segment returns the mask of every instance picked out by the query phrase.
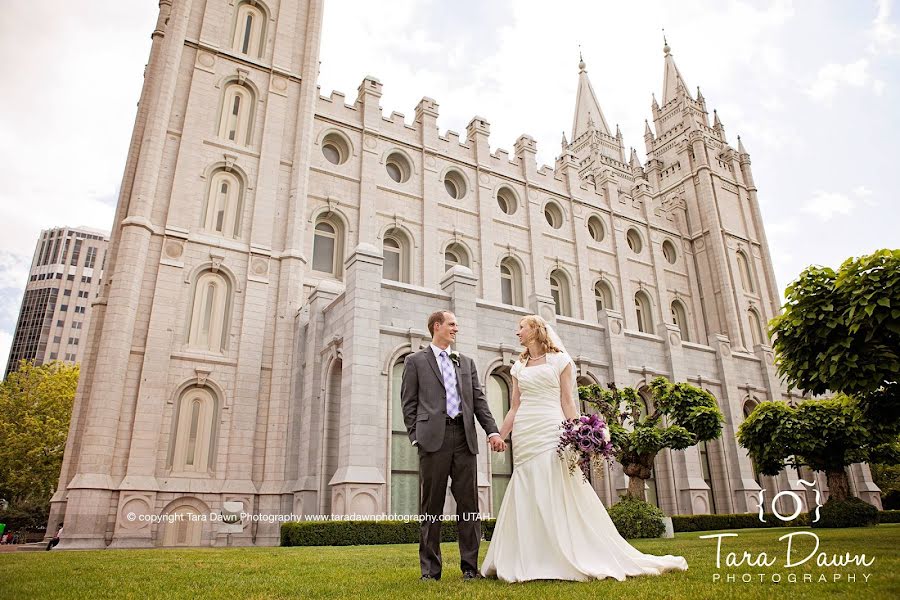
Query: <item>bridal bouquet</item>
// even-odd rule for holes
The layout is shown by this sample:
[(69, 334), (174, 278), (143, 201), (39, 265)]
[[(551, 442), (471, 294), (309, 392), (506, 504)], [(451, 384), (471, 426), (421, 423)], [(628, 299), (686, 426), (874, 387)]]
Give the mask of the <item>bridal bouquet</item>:
[(587, 481), (591, 468), (591, 458), (598, 456), (610, 460), (613, 455), (613, 447), (611, 443), (609, 430), (604, 420), (597, 415), (592, 414), (579, 417), (575, 419), (563, 421), (561, 427), (562, 431), (557, 448), (558, 455), (567, 462), (570, 474), (574, 472), (576, 466), (580, 467), (585, 481)]

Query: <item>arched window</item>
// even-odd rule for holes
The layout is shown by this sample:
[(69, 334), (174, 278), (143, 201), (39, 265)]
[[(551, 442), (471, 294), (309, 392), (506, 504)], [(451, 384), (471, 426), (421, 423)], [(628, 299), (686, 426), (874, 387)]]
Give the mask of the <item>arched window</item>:
[(240, 145), (249, 145), (251, 140), (252, 117), (255, 109), (255, 102), (253, 92), (246, 86), (233, 81), (225, 87), (220, 120), (218, 137)]
[(419, 462), (417, 449), (410, 444), (403, 417), (401, 397), (400, 395), (404, 365), (404, 359), (400, 358), (393, 366), (391, 384), (391, 453), (390, 462), (391, 478), (390, 485), (391, 513), (405, 515), (419, 514), (419, 482), (418, 478)]
[(702, 478), (709, 487), (711, 504), (710, 511), (712, 514), (716, 514), (716, 505), (709, 455), (708, 443), (705, 441), (701, 441), (698, 446)]
[(202, 538), (203, 515), (195, 508), (190, 506), (182, 506), (177, 509), (166, 513), (165, 528), (162, 538), (162, 546), (183, 546), (188, 547), (201, 545)]
[(445, 271), (447, 271), (454, 266), (459, 265), (469, 267), (469, 260), (467, 251), (461, 244), (453, 243), (448, 246), (444, 253), (445, 263)]
[(203, 229), (227, 237), (235, 238), (240, 237), (240, 229), (243, 206), (243, 186), (241, 181), (234, 173), (221, 170), (214, 173), (210, 180), (203, 223)]
[(653, 333), (653, 325), (650, 300), (645, 292), (640, 291), (635, 294), (634, 301), (635, 301), (636, 319), (637, 327), (639, 332), (648, 333)]
[(562, 271), (557, 269), (552, 272), (549, 277), (551, 294), (554, 299), (556, 314), (562, 316), (572, 316), (568, 279)]
[(504, 258), (500, 266), (501, 302), (505, 304), (517, 306), (523, 306), (522, 278), (520, 270), (517, 263), (512, 258)]
[(409, 264), (410, 260), (409, 251), (409, 245), (406, 237), (400, 230), (392, 229), (385, 234), (383, 245), (383, 254), (384, 258), (383, 269), (383, 278), (394, 281), (409, 282)]
[(265, 42), (265, 31), (266, 19), (259, 6), (255, 6), (249, 2), (241, 2), (238, 6), (235, 23), (232, 47), (236, 52), (256, 58), (261, 58), (264, 50)]
[(763, 344), (764, 340), (759, 316), (755, 309), (750, 308), (748, 312), (749, 323), (752, 341), (754, 347)]
[(213, 446), (216, 418), (216, 398), (208, 387), (192, 387), (183, 393), (177, 404), (175, 419), (175, 435), (172, 443), (171, 464), (173, 472), (208, 473), (213, 465)]
[(188, 343), (190, 347), (201, 350), (219, 353), (224, 352), (228, 331), (228, 325), (230, 318), (231, 287), (229, 281), (219, 274), (207, 271), (198, 277), (194, 290)]
[[(491, 485), (493, 513), (496, 517), (499, 510), (511, 477), (513, 468), (513, 450), (511, 442), (503, 453), (491, 452)], [(505, 378), (496, 372), (489, 377), (487, 384), (487, 399), (491, 413), (502, 421), (510, 409), (510, 387)]]
[(748, 261), (746, 256), (743, 251), (737, 251), (736, 255), (737, 263), (742, 285), (744, 291), (753, 293), (755, 290)]
[(613, 309), (612, 294), (608, 284), (602, 281), (598, 281), (594, 287), (594, 291), (597, 311), (606, 310)]
[(690, 337), (686, 309), (680, 300), (674, 300), (671, 305), (671, 313), (673, 324), (679, 327), (682, 340), (686, 341), (690, 341)]
[(336, 278), (340, 278), (343, 256), (343, 231), (338, 220), (325, 218), (318, 221), (314, 230), (312, 270), (330, 274)]
[[(748, 399), (743, 406), (743, 412), (745, 421), (755, 409), (758, 403), (751, 399)], [(762, 485), (761, 479), (761, 475), (758, 470), (756, 463), (751, 459), (751, 462), (754, 478), (758, 484)]]

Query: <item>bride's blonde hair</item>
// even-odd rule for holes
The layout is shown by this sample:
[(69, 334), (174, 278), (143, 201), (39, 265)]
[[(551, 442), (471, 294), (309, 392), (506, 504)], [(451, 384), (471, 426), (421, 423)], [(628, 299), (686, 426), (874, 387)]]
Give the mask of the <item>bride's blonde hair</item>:
[[(538, 315), (527, 315), (520, 320), (520, 324), (525, 323), (532, 325), (534, 340), (541, 348), (544, 354), (556, 352), (560, 354), (561, 350), (554, 345), (550, 338), (546, 321)], [(529, 352), (527, 348), (518, 357), (524, 362), (529, 358)]]

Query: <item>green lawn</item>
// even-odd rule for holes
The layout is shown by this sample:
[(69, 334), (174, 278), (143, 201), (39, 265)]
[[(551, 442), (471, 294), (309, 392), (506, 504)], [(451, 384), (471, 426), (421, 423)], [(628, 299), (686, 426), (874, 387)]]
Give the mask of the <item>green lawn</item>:
[[(638, 598), (768, 598), (900, 598), (900, 524), (883, 524), (869, 529), (816, 530), (820, 540), (819, 551), (829, 555), (865, 554), (867, 560), (875, 557), (871, 566), (817, 567), (815, 558), (793, 568), (785, 568), (787, 545), (777, 538), (798, 528), (734, 530), (739, 536), (723, 541), (723, 562), (727, 551), (765, 553), (778, 559), (772, 567), (716, 568), (716, 540), (698, 538), (716, 532), (678, 533), (674, 539), (636, 540), (632, 544), (645, 553), (685, 555), (690, 567), (686, 572), (634, 578), (622, 583), (611, 579), (586, 583), (544, 581), (510, 585), (494, 580), (461, 582), (456, 544), (443, 544), (445, 567), (441, 582), (420, 582), (416, 545), (333, 547), (25, 552), (0, 554), (0, 598), (306, 598), (489, 598), (583, 598), (592, 600)], [(796, 562), (813, 550), (813, 539), (797, 536), (791, 554)], [(782, 583), (771, 583), (772, 573), (782, 574)], [(740, 582), (743, 573), (752, 574), (752, 583)], [(798, 583), (788, 583), (788, 573), (797, 573)], [(725, 582), (727, 574), (737, 574), (737, 583)], [(845, 581), (848, 573), (856, 573), (856, 583)], [(803, 582), (803, 573), (813, 574), (813, 582)], [(822, 572), (829, 578), (828, 584), (817, 581)], [(834, 573), (842, 574), (841, 582), (832, 582)], [(714, 573), (721, 573), (722, 582), (713, 582)], [(766, 573), (765, 582), (759, 582), (759, 573)], [(867, 583), (862, 574), (871, 573)], [(482, 558), (488, 547), (483, 543)]]

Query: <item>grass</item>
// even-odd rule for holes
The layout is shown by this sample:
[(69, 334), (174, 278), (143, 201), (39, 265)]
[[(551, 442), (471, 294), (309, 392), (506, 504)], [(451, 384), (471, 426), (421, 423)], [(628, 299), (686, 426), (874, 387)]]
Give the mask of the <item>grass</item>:
[[(723, 562), (727, 551), (761, 553), (778, 559), (772, 567), (716, 567), (716, 540), (698, 538), (715, 532), (680, 533), (673, 539), (634, 540), (632, 544), (644, 553), (684, 555), (689, 564), (689, 571), (633, 578), (624, 582), (608, 579), (586, 583), (545, 581), (509, 585), (494, 579), (463, 583), (458, 568), (459, 555), (455, 544), (443, 544), (444, 572), (441, 582), (419, 582), (417, 545), (332, 547), (128, 550), (0, 553), (0, 598), (251, 598), (349, 598), (356, 600), (371, 598), (513, 598), (520, 600), (543, 598), (652, 598), (691, 599), (732, 597), (758, 599), (784, 597), (793, 600), (835, 598), (900, 598), (900, 524), (882, 524), (874, 528), (817, 530), (820, 542), (818, 551), (828, 554), (865, 554), (872, 566), (818, 567), (814, 558), (794, 568), (785, 568), (787, 545), (777, 538), (800, 528), (734, 530), (738, 537), (723, 540)], [(814, 545), (812, 538), (797, 535), (791, 553), (795, 562), (808, 555)], [(787, 583), (788, 573), (797, 573), (798, 583)], [(782, 583), (771, 582), (771, 573), (781, 573)], [(751, 583), (740, 582), (744, 572), (754, 577)], [(737, 574), (735, 583), (724, 582), (727, 574)], [(856, 583), (845, 581), (849, 572), (857, 575)], [(813, 582), (803, 582), (803, 573), (813, 574)], [(828, 583), (817, 582), (820, 572), (828, 576)], [(842, 574), (840, 582), (833, 582), (834, 573)], [(481, 549), (482, 559), (489, 544), (483, 543)], [(715, 573), (721, 574), (722, 582), (712, 580)], [(861, 574), (871, 573), (867, 583)], [(759, 573), (767, 574), (760, 584)]]

